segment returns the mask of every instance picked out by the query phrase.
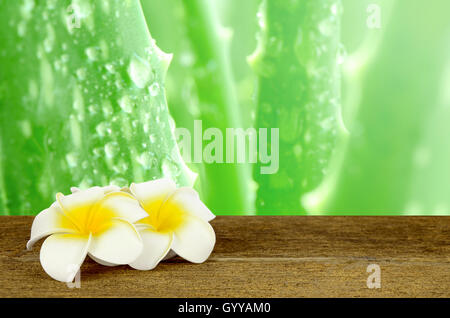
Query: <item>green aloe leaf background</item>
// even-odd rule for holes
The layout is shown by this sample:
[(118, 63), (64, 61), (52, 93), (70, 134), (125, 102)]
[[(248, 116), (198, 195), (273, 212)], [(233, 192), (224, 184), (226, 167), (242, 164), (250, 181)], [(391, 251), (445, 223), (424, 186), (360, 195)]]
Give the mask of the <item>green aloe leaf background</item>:
[(8, 200), (2, 212), (36, 213), (48, 206), (57, 191), (68, 192), (70, 186), (88, 187), (94, 185), (115, 184), (126, 187), (131, 181), (143, 181), (165, 175), (173, 178), (181, 185), (192, 185), (190, 174), (181, 161), (173, 133), (173, 124), (169, 117), (164, 91), (164, 79), (171, 57), (158, 49), (148, 32), (139, 1), (135, 0), (123, 1), (28, 1), (0, 1), (0, 34), (1, 44), (0, 63), (1, 145), (2, 197)]
[[(169, 73), (169, 81), (173, 86), (172, 93), (169, 97), (171, 112), (179, 126), (187, 128), (194, 134), (194, 120), (201, 120), (203, 131), (209, 128), (215, 128), (220, 130), (225, 137), (227, 127), (242, 127), (242, 113), (239, 107), (238, 98), (231, 68), (229, 54), (229, 38), (217, 18), (217, 10), (212, 1), (206, 0), (181, 1), (147, 1), (142, 1), (150, 29), (160, 41), (166, 50), (174, 52), (175, 60)], [(201, 171), (198, 185), (204, 199), (213, 210), (229, 214), (242, 213), (239, 211), (249, 211), (252, 203), (248, 194), (250, 189), (250, 165), (246, 165), (215, 163), (206, 163), (195, 167), (197, 171)], [(161, 12), (166, 12), (164, 16), (159, 16)], [(153, 25), (152, 21), (160, 22)]]
[[(68, 193), (71, 186), (85, 188), (95, 185), (115, 184), (121, 186), (166, 176), (174, 179), (179, 186), (194, 186), (205, 203), (217, 214), (450, 214), (450, 36), (449, 1), (442, 0), (205, 0), (0, 0), (0, 214), (35, 214), (49, 206), (58, 192)], [(214, 128), (225, 136), (226, 128), (269, 128), (269, 147), (279, 145), (279, 169), (273, 174), (261, 174), (266, 163), (223, 163), (188, 160), (176, 128), (185, 128), (194, 136), (194, 120), (201, 120), (203, 130)], [(271, 128), (279, 128), (279, 142), (270, 133)]]
[[(345, 74), (348, 98), (343, 104), (346, 109), (346, 124), (351, 134), (344, 137), (337, 151), (338, 155), (330, 168), (331, 172), (322, 185), (308, 196), (306, 201), (310, 212), (321, 213), (354, 214), (445, 214), (450, 212), (449, 150), (447, 141), (450, 134), (450, 126), (443, 124), (450, 119), (448, 110), (450, 39), (450, 24), (446, 12), (450, 7), (447, 1), (437, 1), (428, 7), (423, 1), (411, 1), (406, 5), (405, 1), (379, 1), (362, 2), (346, 1), (350, 4), (364, 8), (370, 3), (378, 3), (384, 15), (382, 29), (372, 31), (372, 38), (358, 46), (350, 57)], [(430, 17), (427, 19), (416, 19), (420, 16)]]
[(289, 212), (303, 212), (302, 196), (318, 186), (326, 172), (331, 155), (335, 146), (337, 134), (344, 128), (340, 127), (340, 96), (338, 55), (340, 54), (340, 20), (341, 4), (339, 0), (310, 1), (287, 1), (267, 0), (262, 3), (258, 16), (261, 30), (258, 49), (249, 59), (255, 71), (259, 76), (257, 122), (257, 127), (262, 128), (280, 127), (280, 156), (283, 161), (277, 174), (261, 174), (258, 166), (254, 173), (255, 179), (259, 185), (256, 205), (261, 213), (270, 214), (274, 211)]

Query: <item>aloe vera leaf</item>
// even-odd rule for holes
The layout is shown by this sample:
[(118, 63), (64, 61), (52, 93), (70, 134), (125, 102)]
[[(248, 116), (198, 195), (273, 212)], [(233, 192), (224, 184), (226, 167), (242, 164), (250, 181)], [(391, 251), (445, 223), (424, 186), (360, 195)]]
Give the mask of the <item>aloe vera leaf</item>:
[(213, 0), (217, 3), (216, 8), (220, 22), (231, 36), (230, 51), (230, 60), (232, 64), (234, 79), (238, 82), (250, 75), (255, 76), (247, 62), (246, 57), (252, 53), (257, 43), (255, 36), (258, 30), (257, 20), (256, 15), (259, 8), (260, 0), (250, 0), (246, 1), (236, 0)]
[(241, 111), (241, 122), (244, 127), (254, 127), (256, 111), (256, 104), (254, 100), (254, 96), (256, 76), (247, 61), (247, 57), (252, 54), (257, 44), (256, 37), (258, 26), (256, 22), (256, 16), (259, 8), (260, 0), (214, 0), (218, 3), (217, 8), (221, 22), (227, 32), (231, 34), (230, 51), (230, 60), (232, 67), (238, 100)]
[[(449, 189), (449, 183), (433, 173), (433, 182), (429, 179), (419, 187), (424, 192), (416, 198), (411, 197), (411, 186), (417, 179), (417, 173), (423, 174), (417, 166), (417, 158), (423, 158), (423, 142), (431, 133), (427, 132), (431, 118), (441, 104), (439, 99), (444, 66), (448, 59), (448, 46), (444, 40), (450, 32), (450, 23), (445, 13), (450, 7), (447, 1), (439, 1), (439, 5), (425, 6), (423, 2), (398, 2), (394, 8), (377, 55), (360, 67), (365, 69), (360, 78), (362, 84), (358, 108), (353, 122), (349, 126), (350, 134), (340, 166), (334, 166), (335, 173), (315, 191), (308, 195), (307, 204), (313, 213), (362, 214), (392, 214), (409, 213), (413, 210), (429, 214), (439, 202), (430, 203), (424, 208), (421, 201), (424, 197), (432, 198), (436, 191), (446, 205), (449, 197), (444, 198), (442, 193)], [(445, 151), (438, 149), (437, 153), (445, 154)], [(434, 167), (445, 172), (449, 169)], [(435, 142), (428, 145), (435, 148)], [(418, 16), (427, 18), (417, 19)], [(449, 129), (440, 131), (445, 133)]]
[[(153, 0), (141, 0), (143, 10), (147, 23), (149, 29), (158, 46), (166, 52), (170, 52), (173, 57), (166, 78), (166, 94), (170, 113), (175, 121), (177, 127), (188, 128), (192, 133), (194, 120), (199, 118), (199, 114), (198, 95), (193, 74), (192, 64), (194, 59), (194, 54), (191, 48), (191, 44), (187, 38), (185, 25), (186, 21), (185, 11), (181, 2), (174, 0), (163, 1)], [(194, 169), (199, 170), (197, 165), (191, 165)], [(159, 13), (164, 12), (164, 15)]]
[(340, 120), (340, 94), (338, 57), (340, 53), (340, 16), (341, 6), (339, 0), (311, 1), (286, 1), (268, 0), (263, 2), (258, 16), (261, 32), (258, 47), (250, 61), (258, 76), (259, 85), (257, 97), (258, 108), (256, 126), (260, 128), (279, 128), (279, 171), (274, 174), (261, 175), (261, 164), (257, 164), (253, 173), (258, 186), (256, 206), (259, 214), (282, 213), (305, 213), (301, 201), (302, 195), (310, 191), (319, 185), (324, 176), (336, 142), (337, 135), (342, 128)]
[[(371, 64), (380, 52), (380, 46), (388, 29), (388, 24), (391, 18), (393, 8), (394, 8), (398, 0), (362, 0), (358, 1), (350, 0), (343, 0), (344, 12), (342, 19), (342, 28), (341, 33), (344, 50), (342, 70), (342, 108), (343, 120), (346, 126), (350, 126), (354, 120), (355, 115), (358, 111), (362, 94), (362, 87), (363, 77), (367, 71), (366, 66)], [(374, 29), (370, 29), (368, 24), (373, 22), (379, 18), (380, 28)], [(344, 147), (347, 140), (347, 134), (342, 136)], [(341, 148), (336, 152), (345, 153)]]
[[(241, 115), (235, 90), (229, 57), (229, 42), (219, 23), (213, 1), (195, 0), (178, 2), (169, 1), (162, 3), (155, 1), (142, 1), (145, 11), (150, 30), (159, 36), (154, 36), (162, 43), (167, 43), (167, 50), (174, 53), (174, 67), (169, 70), (169, 77), (178, 85), (171, 85), (179, 90), (190, 88), (187, 99), (181, 96), (170, 99), (169, 107), (178, 127), (189, 128), (193, 137), (193, 122), (196, 118), (202, 121), (203, 132), (210, 127), (218, 128), (225, 138), (225, 129), (241, 127)], [(239, 214), (243, 212), (251, 211), (251, 198), (249, 191), (251, 176), (250, 165), (246, 164), (203, 163), (195, 165), (200, 172), (199, 183), (202, 198), (209, 207), (218, 214)], [(170, 30), (165, 30), (157, 23), (151, 23), (156, 11), (151, 8), (165, 8), (166, 15)], [(175, 37), (162, 36), (162, 34), (175, 34)], [(169, 98), (173, 96), (169, 91)]]
[[(396, 4), (397, 0), (363, 0), (359, 1), (349, 0), (343, 0), (344, 12), (342, 19), (342, 28), (341, 32), (344, 51), (342, 58), (342, 119), (346, 127), (351, 127), (355, 120), (355, 116), (358, 112), (361, 102), (364, 78), (367, 72), (367, 66), (373, 64), (379, 53), (381, 44), (388, 27), (393, 8)], [(329, 174), (325, 177), (320, 186), (302, 197), (302, 203), (307, 209), (310, 214), (326, 213), (323, 209), (322, 199), (334, 188), (344, 162), (349, 142), (349, 135), (347, 131), (339, 134), (335, 153), (329, 165)], [(373, 14), (375, 5), (379, 9), (377, 18), (380, 18), (380, 28), (374, 29), (370, 29), (368, 25), (369, 14)], [(347, 57), (347, 50), (349, 54)]]
[(37, 213), (52, 202), (57, 191), (68, 193), (70, 186), (86, 187), (96, 185), (116, 184), (120, 186), (163, 176), (173, 177), (179, 185), (189, 185), (192, 177), (180, 158), (169, 118), (164, 91), (164, 78), (171, 58), (155, 46), (148, 31), (139, 1), (135, 0), (120, 1), (56, 0), (42, 1), (0, 1), (0, 105), (2, 148), (2, 169), (8, 210), (15, 213)]

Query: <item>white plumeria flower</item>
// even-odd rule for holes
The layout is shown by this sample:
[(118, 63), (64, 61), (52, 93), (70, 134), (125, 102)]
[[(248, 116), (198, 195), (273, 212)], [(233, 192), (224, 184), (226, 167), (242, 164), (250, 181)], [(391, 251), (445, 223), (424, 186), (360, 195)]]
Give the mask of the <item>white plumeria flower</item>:
[(208, 258), (214, 247), (216, 239), (214, 230), (208, 222), (215, 218), (211, 212), (201, 201), (196, 191), (189, 188), (177, 188), (174, 182), (169, 179), (161, 179), (153, 181), (130, 185), (130, 192), (135, 196), (149, 216), (135, 223), (140, 233), (144, 246), (141, 255), (135, 260), (129, 264), (133, 268), (141, 270), (149, 270), (155, 268), (161, 260), (165, 258), (171, 250), (178, 255), (187, 260), (194, 263), (202, 263)]
[(49, 236), (43, 243), (40, 252), (40, 261), (46, 273), (56, 280), (64, 282), (72, 282), (87, 254), (99, 263), (127, 264), (134, 261), (142, 252), (143, 244), (139, 234), (133, 223), (148, 216), (140, 206), (138, 201), (131, 195), (110, 187), (95, 187), (85, 190), (73, 189), (75, 193), (65, 196), (60, 193), (56, 195), (57, 201), (48, 208), (37, 215), (34, 220), (31, 231), (31, 237), (27, 244), (27, 248), (31, 249), (34, 243), (43, 238)]

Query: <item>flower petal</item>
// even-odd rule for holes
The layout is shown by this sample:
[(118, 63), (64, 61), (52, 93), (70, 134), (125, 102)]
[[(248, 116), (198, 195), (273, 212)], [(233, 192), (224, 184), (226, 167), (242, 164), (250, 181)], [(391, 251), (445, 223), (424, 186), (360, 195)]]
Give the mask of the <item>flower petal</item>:
[(92, 205), (102, 198), (104, 195), (103, 189), (99, 187), (93, 187), (86, 190), (80, 190), (65, 196), (59, 192), (56, 196), (58, 202), (61, 208), (66, 214), (70, 211), (79, 207), (82, 206)]
[(165, 178), (136, 184), (135, 183), (131, 184), (130, 189), (132, 193), (139, 201), (145, 210), (149, 213), (158, 211), (162, 204), (166, 199), (170, 195), (176, 190), (176, 184), (172, 180)]
[(194, 263), (202, 263), (209, 257), (214, 247), (216, 239), (214, 230), (209, 223), (195, 216), (187, 216), (182, 224), (175, 230), (172, 248), (175, 253), (187, 260)]
[(116, 192), (121, 190), (121, 188), (115, 185), (110, 185), (102, 187), (104, 194), (107, 194), (112, 192)]
[(139, 270), (150, 270), (156, 267), (161, 260), (166, 256), (170, 249), (172, 241), (172, 234), (165, 234), (159, 233), (147, 228), (148, 229), (141, 230), (140, 233), (144, 246), (141, 254), (136, 260), (129, 264), (132, 267)]
[(91, 236), (85, 236), (70, 234), (54, 234), (47, 238), (42, 245), (40, 253), (40, 262), (47, 274), (56, 280), (63, 282), (72, 282), (87, 254), (89, 246), (91, 240)]
[(93, 235), (91, 244), (88, 252), (97, 259), (107, 263), (120, 265), (123, 264), (128, 264), (135, 260), (141, 253), (143, 246), (140, 236), (134, 225), (123, 219), (115, 218), (110, 221), (109, 227), (97, 234)]
[(177, 254), (171, 249), (166, 255), (163, 259), (162, 261), (168, 260), (177, 256)]
[(102, 210), (106, 209), (114, 214), (116, 217), (124, 219), (131, 223), (133, 223), (148, 216), (146, 212), (140, 205), (138, 201), (130, 194), (123, 192), (111, 192), (104, 197), (98, 204), (96, 207), (96, 213), (102, 213)]
[(215, 216), (206, 206), (200, 199), (198, 194), (194, 189), (183, 187), (178, 189), (173, 193), (169, 199), (173, 205), (174, 204), (180, 207), (186, 212), (194, 216), (198, 217), (207, 222), (214, 220)]
[(123, 187), (119, 190), (126, 193), (132, 194), (132, 193), (129, 187)]
[(27, 249), (30, 250), (35, 243), (44, 237), (56, 233), (76, 233), (76, 227), (64, 214), (57, 203), (55, 202), (47, 209), (41, 212), (34, 218), (31, 230), (30, 240), (27, 243)]
[(71, 187), (70, 189), (71, 193), (79, 192), (81, 190), (77, 187)]
[(104, 197), (104, 193), (101, 187), (93, 187), (86, 190), (80, 190), (66, 196), (61, 193), (56, 193), (56, 199), (60, 207), (63, 212), (71, 222), (75, 225), (79, 232), (85, 232), (84, 228), (91, 217), (91, 211), (93, 206), (97, 203)]
[(118, 266), (118, 264), (117, 264), (106, 262), (97, 258), (92, 255), (93, 254), (88, 253), (88, 256), (96, 262), (101, 265), (111, 267)]

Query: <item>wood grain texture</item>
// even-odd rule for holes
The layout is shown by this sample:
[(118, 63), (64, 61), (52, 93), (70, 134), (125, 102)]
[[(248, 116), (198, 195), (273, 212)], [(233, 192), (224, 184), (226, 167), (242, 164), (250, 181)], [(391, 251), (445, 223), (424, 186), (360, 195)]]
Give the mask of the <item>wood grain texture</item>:
[[(104, 267), (89, 259), (85, 261), (81, 271), (81, 288), (68, 288), (65, 284), (53, 280), (44, 272), (39, 262), (39, 244), (31, 251), (25, 250), (33, 218), (24, 216), (1, 216), (0, 221), (0, 297), (7, 297), (450, 297), (450, 217), (368, 217), (234, 216), (221, 216), (212, 222), (217, 234), (217, 243), (214, 251), (207, 263), (195, 265), (178, 258), (162, 263), (154, 271), (137, 271), (126, 266)], [(365, 271), (369, 264), (378, 264), (381, 268), (381, 289), (370, 289), (365, 285), (369, 274)]]

